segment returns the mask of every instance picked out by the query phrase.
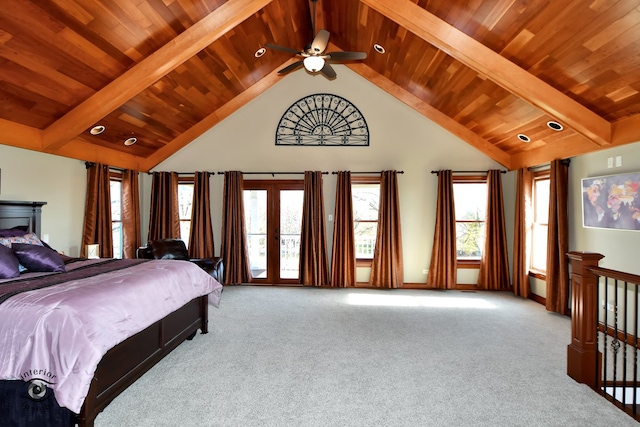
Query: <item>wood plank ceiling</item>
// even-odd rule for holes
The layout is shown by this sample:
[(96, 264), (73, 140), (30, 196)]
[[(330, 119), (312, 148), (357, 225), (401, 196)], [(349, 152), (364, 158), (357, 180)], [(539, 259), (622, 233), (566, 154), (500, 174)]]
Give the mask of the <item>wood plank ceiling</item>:
[[(312, 0), (1, 0), (0, 27), (0, 143), (146, 172), (280, 80), (277, 71), (293, 61), (292, 54), (272, 50), (258, 59), (253, 54), (266, 43), (302, 48), (314, 38), (311, 22)], [(347, 66), (511, 170), (640, 140), (640, 0), (317, 0), (316, 25), (331, 32), (331, 50), (367, 51), (367, 59)], [(107, 127), (104, 133), (93, 136), (90, 131), (96, 124)], [(557, 132), (546, 124), (557, 121), (565, 128)], [(132, 136), (138, 143), (127, 147), (123, 142)], [(375, 43), (384, 46), (384, 55), (373, 50)], [(518, 138), (521, 133), (532, 140), (527, 143)]]

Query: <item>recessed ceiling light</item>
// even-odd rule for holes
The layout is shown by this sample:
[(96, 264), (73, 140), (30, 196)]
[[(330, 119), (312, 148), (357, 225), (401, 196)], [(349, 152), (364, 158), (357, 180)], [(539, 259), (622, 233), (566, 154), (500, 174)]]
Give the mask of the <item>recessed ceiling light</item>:
[(96, 125), (98, 126), (94, 126), (90, 131), (91, 135), (98, 135), (102, 133), (106, 130), (106, 127), (102, 125)]
[(124, 145), (126, 146), (130, 146), (136, 143), (137, 142), (137, 138), (135, 137), (130, 137), (124, 141)]
[(381, 45), (376, 43), (376, 44), (373, 45), (374, 50), (378, 53), (383, 54), (386, 52), (385, 48)]
[(254, 55), (256, 58), (260, 58), (262, 56), (266, 53), (266, 48), (263, 47), (259, 49), (254, 53)]
[(553, 121), (548, 121), (547, 124), (547, 126), (551, 129), (555, 131), (561, 131), (563, 130), (563, 126), (559, 122)]
[(527, 143), (531, 141), (531, 140), (527, 135), (523, 134), (518, 134), (517, 137), (522, 141)]

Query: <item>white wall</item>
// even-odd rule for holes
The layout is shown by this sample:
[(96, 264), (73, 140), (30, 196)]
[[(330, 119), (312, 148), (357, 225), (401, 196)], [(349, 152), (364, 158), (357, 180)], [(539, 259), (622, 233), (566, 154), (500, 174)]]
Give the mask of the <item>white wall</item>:
[[(600, 262), (601, 266), (612, 269), (640, 275), (640, 264), (637, 250), (640, 246), (640, 232), (605, 229), (582, 228), (582, 200), (581, 179), (609, 175), (634, 172), (640, 172), (640, 143), (636, 143), (605, 150), (572, 159), (569, 169), (569, 204), (570, 236), (569, 249), (576, 251), (598, 252), (606, 256)], [(607, 158), (621, 156), (622, 160), (622, 167), (607, 168)]]
[[(434, 229), (437, 177), (429, 172), (436, 169), (479, 170), (501, 168), (497, 163), (343, 66), (336, 67), (338, 77), (332, 82), (321, 76), (311, 76), (301, 70), (287, 76), (279, 83), (158, 166), (156, 171), (223, 171), (227, 170), (256, 171), (299, 171), (312, 170), (333, 171), (344, 170), (357, 171), (404, 170), (399, 179), (405, 272), (405, 282), (424, 283), (427, 277), (422, 272), (429, 266)], [(370, 147), (339, 147), (333, 146), (315, 147), (275, 146), (276, 126), (287, 108), (302, 97), (317, 93), (329, 93), (344, 97), (355, 105), (363, 115), (369, 127)], [(216, 253), (219, 253), (223, 176), (211, 177), (213, 226), (215, 233)], [(326, 215), (334, 212), (336, 177), (330, 173), (323, 178)], [(358, 280), (368, 281), (368, 271), (359, 271)], [(330, 244), (333, 224), (327, 223)], [(146, 177), (144, 187), (149, 189), (151, 177)], [(141, 214), (148, 217), (148, 209)], [(281, 179), (292, 176), (275, 176)], [(465, 280), (475, 281), (473, 276)]]
[(48, 235), (49, 244), (54, 248), (72, 256), (78, 256), (81, 242), (86, 188), (86, 171), (84, 162), (80, 161), (8, 146), (0, 145), (0, 200), (43, 201), (48, 203), (42, 208), (42, 236)]

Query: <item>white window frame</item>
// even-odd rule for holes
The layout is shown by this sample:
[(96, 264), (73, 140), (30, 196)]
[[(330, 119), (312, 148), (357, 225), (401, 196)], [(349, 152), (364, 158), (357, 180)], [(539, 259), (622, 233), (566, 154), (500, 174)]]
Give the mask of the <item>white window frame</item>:
[[(357, 265), (370, 265), (375, 254), (376, 236), (375, 235), (372, 242), (367, 245), (372, 247), (370, 256), (358, 256), (358, 244), (356, 232), (356, 228), (359, 223), (375, 224), (376, 230), (377, 232), (378, 222), (378, 216), (374, 219), (364, 219), (358, 220), (356, 217), (355, 207), (353, 207), (353, 215), (354, 221), (353, 225), (354, 231), (354, 240)], [(352, 205), (354, 205), (354, 189), (359, 187), (368, 186), (377, 186), (379, 195), (381, 179), (379, 176), (365, 176), (361, 177), (351, 177)], [(379, 207), (379, 199), (378, 201), (378, 209)]]
[[(457, 238), (458, 223), (477, 223), (482, 224), (482, 231), (486, 225), (486, 201), (488, 197), (487, 178), (485, 175), (478, 175), (468, 176), (462, 175), (460, 176), (453, 176), (452, 180), (454, 187), (454, 205), (456, 198), (456, 190), (455, 192), (456, 185), (466, 184), (473, 185), (477, 185), (484, 184), (487, 194), (484, 202), (484, 206), (478, 207), (485, 212), (485, 220), (480, 220), (458, 219), (457, 215), (455, 220), (456, 224), (456, 240)], [(484, 236), (482, 236), (479, 245), (480, 255), (477, 257), (462, 257), (457, 255), (457, 264), (458, 268), (479, 268), (483, 254), (484, 244)]]

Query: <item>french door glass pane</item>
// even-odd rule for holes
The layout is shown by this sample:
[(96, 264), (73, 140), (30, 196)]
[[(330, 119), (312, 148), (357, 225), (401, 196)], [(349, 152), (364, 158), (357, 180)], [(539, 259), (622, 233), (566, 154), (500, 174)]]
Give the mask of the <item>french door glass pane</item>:
[(253, 278), (266, 278), (267, 270), (267, 190), (243, 190), (245, 213), (245, 220), (247, 235), (250, 265), (251, 273)]
[(280, 278), (291, 279), (295, 279), (299, 277), (299, 267), (300, 241), (302, 218), (303, 200), (304, 190), (280, 190)]

